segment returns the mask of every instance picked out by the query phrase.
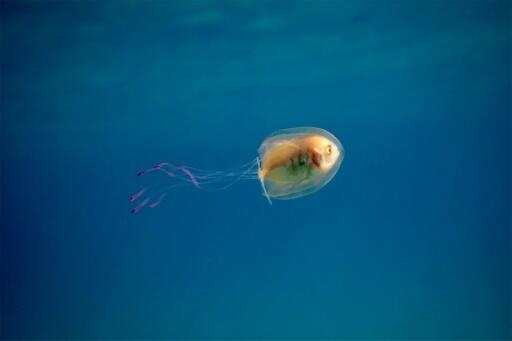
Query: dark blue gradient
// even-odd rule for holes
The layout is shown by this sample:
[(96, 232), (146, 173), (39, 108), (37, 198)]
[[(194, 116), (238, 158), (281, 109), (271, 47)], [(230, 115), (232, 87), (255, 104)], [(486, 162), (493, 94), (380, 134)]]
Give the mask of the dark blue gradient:
[[(512, 95), (512, 3), (508, 1), (103, 1), (1, 2), (1, 338), (8, 339), (512, 339), (511, 169)], [(275, 130), (297, 126), (317, 126), (333, 132), (343, 143), (347, 154), (338, 175), (324, 189), (308, 197), (268, 205), (257, 181), (242, 182), (223, 192), (206, 193), (189, 188), (173, 190), (159, 208), (130, 215), (128, 196), (142, 185), (136, 171), (164, 160), (212, 169), (234, 167), (255, 158), (260, 141)]]

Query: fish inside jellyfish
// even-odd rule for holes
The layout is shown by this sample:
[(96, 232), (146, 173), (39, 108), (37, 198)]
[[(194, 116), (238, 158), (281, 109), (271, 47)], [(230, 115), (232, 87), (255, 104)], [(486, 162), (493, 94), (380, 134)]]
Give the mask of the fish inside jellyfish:
[(129, 200), (135, 204), (130, 212), (137, 213), (144, 207), (155, 208), (165, 199), (168, 194), (179, 187), (190, 186), (203, 191), (218, 191), (226, 189), (238, 182), (244, 180), (256, 180), (260, 182), (263, 194), (270, 204), (273, 199), (284, 200), (298, 198), (308, 195), (321, 189), (335, 176), (344, 158), (344, 148), (338, 139), (326, 130), (312, 127), (299, 127), (276, 131), (267, 137), (262, 143), (258, 150), (259, 154), (255, 159), (236, 168), (225, 171), (201, 169), (168, 162), (161, 162), (150, 168), (141, 170), (137, 175), (142, 178), (151, 173), (158, 173), (160, 183), (143, 187), (130, 196)]

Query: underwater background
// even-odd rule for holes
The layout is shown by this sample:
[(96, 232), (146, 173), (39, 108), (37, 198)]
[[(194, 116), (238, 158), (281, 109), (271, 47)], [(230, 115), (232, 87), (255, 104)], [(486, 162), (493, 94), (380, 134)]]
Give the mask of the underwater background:
[[(501, 1), (194, 1), (1, 1), (1, 337), (5, 339), (283, 339), (512, 339), (511, 167), (512, 95), (512, 2)], [(257, 181), (243, 181), (222, 192), (202, 192), (190, 186), (171, 191), (161, 206), (131, 216), (128, 196), (143, 185), (136, 172), (164, 160), (201, 168), (226, 169), (254, 160), (262, 140), (275, 130), (299, 126), (316, 126), (330, 131), (342, 141), (346, 154), (339, 173), (325, 188), (307, 197), (268, 204)]]

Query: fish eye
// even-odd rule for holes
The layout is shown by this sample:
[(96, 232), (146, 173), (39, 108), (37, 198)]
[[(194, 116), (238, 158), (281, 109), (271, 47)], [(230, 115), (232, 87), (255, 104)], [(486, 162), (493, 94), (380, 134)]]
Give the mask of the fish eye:
[(329, 156), (332, 152), (332, 150), (331, 145), (328, 145), (327, 148), (327, 153)]

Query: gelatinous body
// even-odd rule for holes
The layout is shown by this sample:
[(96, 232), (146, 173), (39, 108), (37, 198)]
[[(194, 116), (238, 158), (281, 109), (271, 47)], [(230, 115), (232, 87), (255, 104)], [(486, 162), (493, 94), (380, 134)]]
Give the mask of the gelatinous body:
[(261, 168), (259, 172), (259, 177), (268, 198), (275, 199), (291, 199), (301, 197), (317, 191), (327, 184), (338, 171), (344, 156), (344, 149), (336, 137), (323, 129), (308, 127), (300, 127), (277, 131), (264, 140), (259, 150), (261, 162)]
[(208, 191), (224, 190), (241, 180), (259, 180), (264, 193), (268, 200), (277, 199), (285, 200), (301, 197), (317, 191), (327, 184), (336, 175), (344, 156), (344, 151), (343, 147), (336, 137), (323, 129), (310, 127), (300, 127), (277, 131), (266, 138), (259, 148), (259, 156), (253, 160), (239, 167), (226, 171), (207, 170), (190, 167), (167, 162), (162, 162), (150, 168), (140, 171), (137, 175), (146, 177), (149, 172), (159, 176), (160, 183), (154, 183), (140, 189), (128, 198), (136, 205), (130, 212), (137, 213), (144, 207), (155, 208), (163, 201), (169, 191), (181, 186), (190, 185), (199, 190)]

